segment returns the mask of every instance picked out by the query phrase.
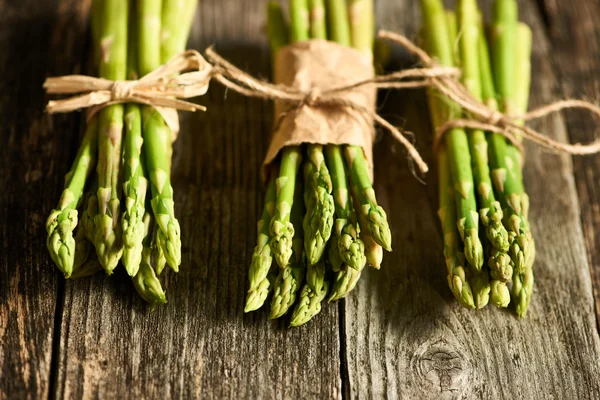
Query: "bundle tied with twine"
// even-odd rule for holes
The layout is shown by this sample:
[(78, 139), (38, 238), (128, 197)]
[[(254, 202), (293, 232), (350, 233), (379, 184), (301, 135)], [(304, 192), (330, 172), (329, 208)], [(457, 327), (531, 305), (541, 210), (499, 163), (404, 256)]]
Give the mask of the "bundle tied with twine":
[[(283, 106), (277, 107), (275, 131), (289, 118), (306, 108), (344, 111), (352, 114), (352, 118), (362, 118), (370, 127), (374, 123), (380, 126), (403, 145), (421, 173), (428, 172), (428, 166), (409, 139), (397, 128), (376, 113), (374, 106), (353, 100), (351, 94), (362, 89), (408, 89), (432, 87), (460, 106), (469, 117), (450, 121), (437, 130), (434, 139), (434, 151), (447, 131), (456, 128), (467, 128), (484, 130), (501, 134), (522, 151), (522, 145), (518, 137), (528, 140), (554, 152), (576, 155), (597, 154), (600, 150), (600, 139), (588, 144), (573, 144), (556, 141), (520, 123), (535, 120), (566, 109), (583, 109), (600, 118), (600, 108), (592, 103), (580, 100), (563, 100), (539, 108), (522, 115), (507, 115), (491, 109), (471, 95), (460, 81), (460, 69), (440, 66), (424, 51), (404, 36), (392, 32), (380, 31), (378, 37), (400, 45), (419, 59), (422, 67), (409, 69), (378, 76), (371, 76), (325, 88), (319, 86), (300, 88), (293, 85), (275, 84), (260, 80), (241, 70), (223, 58), (212, 47), (206, 50), (206, 60), (195, 50), (185, 51), (154, 71), (138, 80), (128, 81), (113, 81), (88, 76), (76, 75), (48, 78), (43, 86), (49, 94), (78, 94), (72, 97), (50, 101), (46, 108), (49, 113), (71, 112), (78, 109), (89, 108), (88, 115), (93, 115), (97, 110), (112, 104), (133, 102), (155, 107), (163, 114), (174, 113), (178, 110), (187, 111), (206, 110), (203, 106), (184, 100), (205, 94), (210, 80), (214, 79), (229, 89), (246, 96), (276, 101)], [(330, 139), (324, 136), (322, 144), (328, 144)], [(270, 162), (271, 151), (264, 162)], [(310, 46), (305, 46), (305, 51), (312, 51)]]

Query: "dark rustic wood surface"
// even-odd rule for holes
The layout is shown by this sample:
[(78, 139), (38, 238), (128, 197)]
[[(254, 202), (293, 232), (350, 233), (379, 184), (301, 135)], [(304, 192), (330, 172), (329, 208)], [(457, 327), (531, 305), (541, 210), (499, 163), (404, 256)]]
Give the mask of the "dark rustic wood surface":
[[(598, 189), (600, 157), (573, 160), (528, 147), (526, 182), (532, 198), (532, 228), (537, 239), (536, 288), (530, 314), (524, 322), (491, 307), (481, 312), (466, 312), (454, 302), (445, 281), (434, 184), (421, 185), (410, 175), (403, 150), (386, 136), (376, 146), (376, 191), (389, 214), (393, 230), (395, 251), (386, 258), (381, 271), (368, 271), (351, 297), (343, 303), (327, 305), (314, 322), (298, 329), (287, 329), (284, 322), (268, 322), (266, 312), (242, 314), (247, 269), (255, 239), (255, 226), (263, 197), (257, 169), (265, 152), (272, 120), (271, 105), (213, 87), (201, 102), (209, 106), (208, 113), (183, 116), (183, 132), (175, 147), (173, 177), (178, 215), (182, 225), (184, 256), (180, 274), (167, 276), (168, 305), (150, 313), (135, 293), (125, 273), (64, 283), (45, 251), (44, 219), (59, 197), (62, 179), (76, 151), (80, 123), (77, 115), (49, 117), (42, 112), (45, 98), (40, 88), (45, 76), (81, 71), (86, 61), (89, 0), (0, 1), (0, 133), (0, 178), (4, 184), (0, 202), (0, 398), (198, 398), (598, 398), (600, 391), (600, 343), (593, 303), (600, 304), (600, 238), (594, 232), (600, 225), (600, 200)], [(599, 92), (600, 1), (522, 0), (522, 18), (534, 28), (535, 46), (532, 106), (569, 96), (597, 99)], [(201, 50), (213, 42), (224, 56), (258, 76), (269, 76), (269, 57), (263, 31), (265, 1), (201, 0), (190, 46)], [(382, 114), (414, 131), (420, 149), (431, 162), (430, 131), (423, 94), (415, 92), (386, 95)], [(378, 26), (416, 36), (420, 18), (416, 1), (376, 1)], [(535, 125), (557, 139), (589, 140), (598, 134), (593, 122), (574, 112)], [(395, 60), (404, 56), (395, 48)]]

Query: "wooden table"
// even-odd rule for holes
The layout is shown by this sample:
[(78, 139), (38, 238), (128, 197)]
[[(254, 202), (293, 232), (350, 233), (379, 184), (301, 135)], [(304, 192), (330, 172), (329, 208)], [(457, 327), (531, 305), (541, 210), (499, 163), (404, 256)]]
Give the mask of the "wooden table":
[[(499, 398), (579, 399), (600, 397), (600, 344), (597, 320), (600, 303), (600, 192), (600, 156), (574, 159), (527, 146), (526, 184), (531, 195), (531, 227), (537, 240), (536, 287), (528, 318), (522, 321), (491, 306), (479, 312), (462, 310), (446, 287), (440, 233), (436, 216), (435, 170), (430, 173), (426, 187), (415, 180), (409, 171), (404, 150), (384, 133), (376, 146), (376, 191), (391, 220), (395, 251), (386, 257), (381, 271), (369, 270), (348, 300), (328, 305), (312, 323), (297, 329), (288, 329), (285, 321), (270, 322), (265, 311), (243, 315), (246, 280), (262, 199), (259, 166), (267, 147), (273, 117), (271, 104), (226, 92), (215, 84), (201, 102), (209, 107), (209, 112), (183, 116), (183, 132), (175, 146), (173, 181), (183, 237), (183, 262), (180, 274), (167, 274), (168, 304), (152, 313), (138, 297), (122, 268), (111, 278), (98, 274), (90, 279), (64, 282), (45, 249), (45, 218), (59, 197), (62, 180), (77, 150), (80, 115), (48, 116), (43, 111), (46, 99), (40, 87), (46, 76), (84, 71), (88, 53), (90, 0), (21, 0), (0, 2), (0, 150), (0, 179), (3, 183), (0, 198), (0, 398), (162, 398), (171, 396), (182, 398)], [(600, 0), (521, 0), (521, 16), (534, 30), (532, 107), (566, 97), (597, 99), (600, 92)], [(263, 32), (265, 0), (201, 0), (190, 46), (201, 50), (214, 43), (222, 54), (253, 74), (269, 77), (269, 53)], [(386, 95), (382, 115), (414, 132), (420, 150), (432, 164), (431, 135), (423, 92), (405, 92)], [(376, 1), (378, 26), (416, 37), (420, 16), (416, 1), (408, 0)], [(595, 137), (597, 123), (577, 111), (533, 124), (557, 140), (587, 141)], [(395, 48), (396, 60), (407, 59)]]

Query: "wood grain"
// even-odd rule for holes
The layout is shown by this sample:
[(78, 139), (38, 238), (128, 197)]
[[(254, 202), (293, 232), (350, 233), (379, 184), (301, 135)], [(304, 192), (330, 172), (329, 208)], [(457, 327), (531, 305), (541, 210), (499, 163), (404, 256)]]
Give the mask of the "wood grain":
[(47, 255), (45, 240), (45, 221), (47, 213), (55, 206), (60, 194), (64, 174), (68, 169), (68, 163), (75, 153), (78, 133), (78, 117), (62, 117), (50, 118), (43, 113), (45, 99), (41, 87), (46, 74), (62, 74), (79, 70), (85, 46), (87, 19), (85, 3), (77, 0), (47, 1), (24, 0), (17, 2), (0, 2), (0, 133), (0, 176), (4, 189), (0, 196), (0, 398), (42, 398), (47, 396), (50, 388), (52, 343), (54, 335), (54, 321), (61, 278)]
[[(595, 323), (591, 282), (584, 246), (570, 158), (546, 153), (527, 145), (526, 184), (531, 195), (531, 212), (532, 230), (537, 240), (536, 287), (527, 320), (519, 321), (510, 313), (489, 307), (478, 312), (464, 310), (453, 299), (445, 282), (445, 268), (442, 253), (442, 240), (436, 216), (435, 172), (428, 176), (428, 188), (412, 180), (402, 154), (395, 154), (389, 150), (397, 147), (386, 137), (376, 149), (378, 164), (376, 190), (388, 210), (394, 232), (394, 253), (386, 257), (381, 272), (369, 271), (359, 285), (358, 292), (345, 302), (343, 317), (343, 342), (348, 380), (344, 393), (351, 398), (595, 398), (600, 394), (600, 384), (598, 380), (600, 343)], [(546, 60), (553, 56), (534, 1), (521, 1), (522, 18), (534, 29), (534, 44), (532, 105), (539, 105), (556, 99), (556, 77)], [(395, 94), (389, 98), (385, 112), (396, 110), (407, 118), (407, 127), (420, 139), (431, 136), (424, 98), (408, 94)], [(420, 19), (416, 1), (395, 2), (393, 7), (380, 1), (377, 8), (380, 26), (414, 35)], [(564, 120), (555, 116), (535, 126), (557, 139), (566, 139)]]
[[(80, 282), (67, 282), (59, 352), (58, 374), (55, 395), (59, 398), (168, 398), (341, 398), (339, 331), (337, 305), (327, 307), (313, 323), (300, 329), (287, 329), (284, 322), (269, 322), (266, 311), (243, 315), (247, 270), (256, 238), (255, 228), (262, 205), (262, 191), (259, 175), (259, 166), (265, 153), (272, 124), (271, 103), (246, 99), (215, 86), (200, 101), (209, 107), (209, 112), (184, 116), (181, 133), (174, 150), (173, 180), (176, 196), (176, 209), (182, 228), (184, 260), (179, 274), (167, 273), (166, 283), (168, 303), (151, 314), (134, 291), (126, 275), (121, 271), (111, 278), (99, 275)], [(243, 68), (263, 77), (269, 77), (269, 54), (262, 31), (266, 2), (226, 1), (200, 1), (190, 46), (201, 50), (215, 42), (219, 52)]]
[[(559, 93), (562, 98), (586, 98), (597, 102), (600, 97), (600, 29), (596, 23), (600, 17), (600, 1), (594, 0), (578, 3), (576, 7), (565, 2), (553, 0), (539, 1), (546, 20), (548, 33), (551, 39), (551, 51), (558, 56), (549, 58), (560, 79)], [(592, 275), (596, 308), (596, 317), (600, 329), (600, 235), (596, 232), (600, 224), (600, 157), (573, 158), (580, 205), (581, 217)], [(592, 119), (583, 112), (569, 112), (564, 115), (570, 139), (575, 142), (585, 142), (595, 140), (600, 132), (597, 119)]]
[[(600, 343), (595, 321), (592, 282), (600, 303), (600, 240), (593, 230), (600, 225), (597, 158), (575, 159), (575, 176), (581, 180), (575, 186), (571, 158), (548, 154), (528, 145), (526, 183), (532, 197), (531, 218), (538, 246), (535, 293), (528, 319), (519, 321), (509, 313), (490, 308), (476, 313), (459, 308), (446, 286), (433, 170), (425, 187), (411, 177), (403, 148), (384, 135), (376, 145), (376, 191), (389, 215), (394, 234), (394, 252), (386, 257), (381, 271), (367, 271), (354, 294), (343, 303), (328, 305), (312, 323), (299, 329), (287, 329), (284, 322), (268, 322), (266, 311), (243, 315), (247, 268), (251, 257), (263, 192), (259, 180), (259, 166), (266, 150), (272, 122), (272, 106), (213, 87), (201, 101), (210, 111), (183, 117), (183, 132), (175, 146), (173, 183), (176, 191), (176, 211), (182, 225), (184, 258), (180, 274), (166, 273), (168, 305), (150, 314), (121, 268), (111, 279), (100, 274), (88, 280), (63, 282), (45, 251), (44, 219), (59, 197), (62, 178), (76, 152), (79, 121), (77, 115), (47, 117), (42, 113), (44, 98), (40, 89), (44, 76), (82, 71), (81, 61), (86, 59), (89, 0), (22, 0), (18, 2), (0, 2), (0, 144), (0, 177), (6, 189), (0, 195), (0, 398), (415, 398), (599, 398)], [(566, 96), (598, 97), (600, 31), (593, 25), (600, 15), (599, 0), (572, 3), (555, 0), (522, 0), (522, 18), (535, 28), (533, 106)], [(269, 75), (269, 57), (263, 31), (265, 1), (201, 0), (190, 46), (199, 49), (215, 43), (219, 52), (243, 68), (266, 79)], [(383, 116), (413, 132), (419, 149), (433, 165), (426, 98), (416, 91), (381, 95)], [(378, 26), (415, 36), (421, 19), (416, 0), (376, 1)], [(560, 139), (590, 140), (594, 126), (575, 112), (564, 120), (556, 116), (534, 126)], [(393, 58), (406, 66), (414, 62), (397, 48)]]

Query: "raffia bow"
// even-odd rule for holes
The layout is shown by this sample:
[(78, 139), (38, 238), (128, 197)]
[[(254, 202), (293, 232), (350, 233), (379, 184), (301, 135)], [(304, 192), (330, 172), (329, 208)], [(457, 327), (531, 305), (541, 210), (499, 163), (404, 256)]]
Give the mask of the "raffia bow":
[(162, 107), (185, 111), (206, 110), (204, 106), (180, 99), (186, 99), (206, 94), (212, 73), (212, 66), (196, 50), (188, 50), (179, 54), (163, 65), (138, 80), (114, 81), (95, 77), (80, 75), (72, 75), (47, 78), (43, 86), (48, 94), (78, 94), (75, 96), (58, 100), (52, 100), (48, 102), (46, 109), (49, 113), (63, 113), (90, 107), (104, 107), (114, 104), (132, 102), (157, 107)]

